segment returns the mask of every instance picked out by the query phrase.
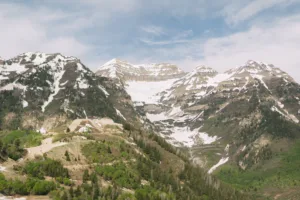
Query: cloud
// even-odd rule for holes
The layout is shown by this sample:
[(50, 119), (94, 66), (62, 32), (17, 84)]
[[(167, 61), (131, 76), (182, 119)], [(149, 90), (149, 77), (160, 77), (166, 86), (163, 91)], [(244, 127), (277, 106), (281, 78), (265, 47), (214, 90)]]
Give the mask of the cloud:
[[(177, 40), (177, 43), (171, 40), (165, 41), (142, 41), (157, 48), (145, 49), (135, 54), (138, 57), (143, 57), (138, 53), (143, 52), (143, 56), (147, 56), (155, 61), (166, 61), (178, 64), (182, 68), (189, 71), (200, 65), (206, 65), (212, 67), (221, 72), (242, 65), (250, 59), (273, 64), (278, 67), (287, 72), (300, 83), (300, 61), (299, 57), (300, 53), (300, 15), (294, 15), (285, 17), (278, 18), (272, 22), (266, 21), (262, 21), (258, 24), (253, 24), (246, 30), (233, 33), (224, 36), (209, 38), (196, 37), (191, 39)], [(167, 44), (174, 44), (168, 47)]]
[[(56, 20), (58, 16), (54, 18), (49, 14), (47, 18), (43, 17), (44, 14), (40, 12), (33, 14), (28, 12), (27, 8), (20, 6), (13, 6), (0, 4), (0, 8), (2, 11), (5, 7), (5, 12), (0, 12), (0, 24), (2, 28), (0, 32), (0, 43), (2, 47), (0, 50), (0, 55), (5, 58), (10, 58), (15, 56), (21, 53), (29, 51), (40, 51), (49, 53), (60, 52), (67, 55), (71, 55), (80, 57), (85, 55), (90, 48), (90, 46), (82, 43), (72, 36), (65, 37), (63, 36), (56, 37), (52, 37), (48, 35), (49, 29), (55, 29), (55, 26), (49, 26), (45, 25), (45, 22)], [(44, 9), (45, 13), (50, 12), (49, 10), (45, 10)], [(19, 15), (15, 16), (14, 13), (17, 13), (18, 11)], [(37, 20), (32, 19), (33, 15)]]
[[(114, 57), (119, 57), (134, 62), (162, 62), (166, 61), (176, 63), (186, 70), (190, 70), (197, 65), (205, 64), (222, 71), (240, 65), (251, 59), (272, 63), (293, 75), (300, 81), (299, 58), (298, 60), (300, 39), (300, 15), (291, 16), (292, 13), (285, 9), (297, 4), (298, 0), (255, 0), (251, 1), (245, 0), (222, 0), (218, 1), (204, 0), (190, 0), (187, 4), (186, 0), (155, 0), (151, 1), (125, 0), (98, 1), (94, 0), (74, 0), (71, 5), (68, 1), (54, 0), (41, 3), (37, 1), (31, 1), (27, 4), (18, 3), (6, 0), (7, 3), (0, 3), (0, 24), (2, 28), (0, 32), (0, 57), (9, 58), (28, 51), (60, 52), (64, 54), (79, 57), (92, 68), (99, 66), (105, 61)], [(266, 24), (266, 18), (270, 19)], [(293, 7), (295, 13), (297, 9)], [(278, 15), (277, 10), (281, 11)]]
[(230, 24), (236, 25), (237, 24), (247, 20), (255, 16), (263, 11), (276, 6), (280, 6), (281, 7), (293, 4), (294, 3), (298, 1), (296, 0), (253, 0), (255, 1), (251, 1), (246, 4), (244, 2), (246, 1), (241, 1), (242, 3), (229, 4), (229, 6), (226, 6), (223, 10), (227, 22)]
[[(223, 71), (244, 64), (247, 60), (251, 59), (264, 62), (271, 63), (280, 68), (286, 71), (298, 81), (300, 82), (300, 75), (299, 71), (300, 63), (299, 54), (300, 56), (300, 50), (299, 46), (300, 42), (300, 15), (285, 18), (271, 24), (263, 24), (260, 26), (253, 25), (249, 30), (222, 37), (209, 39), (203, 42), (198, 41), (194, 41), (194, 45), (186, 46), (178, 46), (175, 48), (182, 52), (181, 55), (195, 55), (192, 59), (183, 58), (182, 60), (178, 60), (178, 63), (188, 63), (193, 64), (195, 63), (208, 65), (220, 71)], [(192, 68), (195, 66), (186, 66), (187, 70)], [(198, 54), (194, 54), (197, 50), (199, 47)], [(196, 56), (201, 55), (201, 58)]]
[(158, 45), (169, 45), (173, 44), (186, 43), (190, 42), (190, 40), (184, 40), (178, 39), (180, 40), (176, 39), (178, 40), (172, 39), (170, 40), (156, 41), (151, 40), (147, 39), (140, 39), (140, 41), (146, 44), (151, 46)]
[(174, 36), (173, 39), (178, 39), (187, 38), (193, 36), (193, 30), (188, 30), (181, 32)]
[[(158, 45), (156, 46), (166, 45), (179, 44), (184, 43), (188, 43), (192, 41), (193, 40), (187, 39), (192, 36), (193, 36), (193, 31), (191, 30), (186, 30), (178, 33), (173, 36), (169, 36), (170, 38), (171, 39), (161, 40), (155, 40), (147, 38), (141, 38), (139, 39), (141, 42), (151, 46)], [(169, 32), (171, 32), (170, 30)]]
[(162, 27), (156, 26), (150, 25), (152, 26), (145, 26), (141, 27), (141, 30), (146, 33), (157, 36), (165, 35), (166, 33)]

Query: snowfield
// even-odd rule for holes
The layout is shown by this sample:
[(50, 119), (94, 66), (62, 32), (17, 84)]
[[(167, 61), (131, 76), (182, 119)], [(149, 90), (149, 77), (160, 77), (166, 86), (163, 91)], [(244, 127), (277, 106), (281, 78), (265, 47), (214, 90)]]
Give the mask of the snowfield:
[(163, 81), (151, 82), (135, 81), (131, 81), (127, 82), (126, 90), (131, 97), (133, 101), (138, 102), (144, 102), (148, 104), (157, 104), (161, 96), (157, 94), (161, 92), (162, 92), (171, 86), (176, 79), (169, 79), (171, 80)]
[(168, 142), (169, 142), (175, 146), (180, 146), (182, 145), (178, 145), (178, 142), (183, 144), (183, 145), (187, 147), (191, 147), (196, 144), (196, 141), (200, 140), (200, 143), (205, 144), (211, 144), (221, 138), (219, 138), (216, 136), (210, 136), (206, 133), (202, 132), (198, 132), (200, 128), (192, 130), (188, 127), (175, 127), (171, 129), (172, 133), (169, 137), (171, 138), (166, 138)]

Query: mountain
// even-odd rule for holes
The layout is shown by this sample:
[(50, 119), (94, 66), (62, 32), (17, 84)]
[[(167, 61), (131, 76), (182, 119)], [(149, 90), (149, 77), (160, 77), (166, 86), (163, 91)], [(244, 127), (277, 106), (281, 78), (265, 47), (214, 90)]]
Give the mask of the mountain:
[[(300, 176), (290, 177), (290, 172), (296, 173), (297, 169), (296, 164), (289, 170), (285, 160), (298, 145), (300, 128), (299, 124), (300, 114), (300, 86), (294, 79), (285, 72), (273, 65), (249, 60), (244, 65), (229, 70), (223, 73), (218, 73), (211, 68), (204, 66), (197, 67), (190, 73), (182, 74), (176, 78), (165, 79), (160, 81), (145, 80), (141, 81), (134, 78), (122, 80), (126, 90), (134, 102), (135, 108), (143, 118), (144, 122), (155, 132), (163, 137), (170, 143), (189, 153), (191, 161), (205, 169), (211, 174), (215, 175), (225, 182), (232, 184), (239, 189), (243, 188), (247, 192), (254, 192), (260, 190), (261, 193), (266, 193), (268, 184), (275, 191), (280, 189), (285, 192), (279, 185), (283, 184), (290, 185), (290, 181), (294, 179), (300, 181)], [(238, 178), (239, 176), (246, 178), (252, 174), (255, 178), (247, 184)], [(255, 185), (257, 177), (262, 177), (259, 185)], [(277, 167), (281, 168), (283, 175), (278, 175)], [(265, 170), (270, 170), (270, 174), (264, 174)], [(276, 176), (276, 181), (271, 181)], [(271, 196), (277, 194), (267, 194)]]
[(120, 79), (123, 81), (159, 81), (176, 78), (180, 77), (185, 73), (175, 65), (167, 63), (149, 64), (144, 64), (136, 65), (128, 63), (128, 62), (117, 59), (113, 59), (106, 63), (97, 70), (96, 74), (107, 77)]
[[(58, 54), (33, 53), (29, 52), (8, 60), (1, 59), (0, 66), (0, 159), (4, 162), (0, 169), (5, 177), (0, 174), (0, 191), (7, 195), (14, 194), (40, 194), (39, 186), (45, 184), (51, 193), (51, 198), (64, 199), (74, 196), (74, 190), (63, 185), (79, 186), (75, 195), (87, 200), (92, 195), (103, 198), (108, 198), (107, 194), (114, 199), (120, 198), (141, 199), (295, 199), (299, 196), (300, 182), (299, 165), (300, 147), (300, 86), (291, 76), (273, 65), (249, 60), (243, 65), (221, 73), (207, 66), (199, 66), (189, 73), (184, 72), (174, 65), (165, 63), (137, 65), (115, 59), (105, 64), (95, 73), (86, 67), (79, 59)], [(19, 177), (26, 175), (30, 191), (18, 190), (18, 181), (9, 183), (11, 190), (3, 183), (13, 174)], [(63, 187), (57, 191), (49, 179)], [(38, 177), (34, 174), (45, 174), (47, 182), (43, 182), (44, 176)], [(52, 164), (61, 170), (50, 171)], [(10, 159), (16, 160), (23, 158), (11, 164)], [(118, 197), (124, 193), (125, 197)]]
[(126, 91), (116, 85), (109, 79), (97, 76), (78, 59), (74, 57), (69, 57), (59, 54), (54, 54), (36, 53), (28, 52), (11, 59), (2, 61), (0, 65), (0, 97), (2, 105), (0, 109), (1, 117), (0, 122), (0, 128), (7, 128), (7, 126), (18, 127), (28, 127), (32, 126), (38, 129), (42, 127), (47, 129), (51, 129), (59, 124), (64, 123), (70, 119), (93, 117), (109, 117), (118, 121), (124, 121), (128, 114), (128, 120), (137, 120), (130, 98)]
[[(146, 79), (138, 79), (118, 85), (120, 79), (98, 76), (85, 66), (79, 59), (58, 54), (33, 53), (28, 52), (11, 59), (1, 61), (0, 70), (0, 185), (1, 199), (90, 199), (131, 199), (184, 200), (213, 199), (217, 200), (230, 199), (253, 199), (252, 195), (244, 194), (224, 184), (198, 167), (191, 164), (185, 152), (169, 144), (162, 138), (150, 130), (154, 125), (146, 118), (137, 113), (137, 103), (133, 103), (126, 90), (131, 89), (147, 89), (153, 93), (152, 87), (156, 90), (161, 90), (161, 82), (169, 82), (171, 86), (175, 77), (186, 75), (177, 68), (169, 64), (150, 65)], [(144, 84), (157, 83), (149, 88), (138, 87), (134, 84), (143, 82)], [(148, 99), (154, 102), (160, 99)]]

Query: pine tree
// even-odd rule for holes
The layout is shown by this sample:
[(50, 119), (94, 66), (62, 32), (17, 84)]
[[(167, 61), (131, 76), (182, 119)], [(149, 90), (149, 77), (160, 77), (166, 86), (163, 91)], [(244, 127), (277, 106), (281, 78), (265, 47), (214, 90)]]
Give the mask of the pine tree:
[(112, 152), (110, 146), (108, 146), (107, 151), (110, 155)]
[(98, 184), (96, 184), (94, 188), (93, 199), (93, 200), (97, 200), (100, 195), (100, 192)]
[(83, 176), (83, 181), (84, 183), (88, 181), (89, 179), (89, 174), (88, 170), (85, 170)]
[(74, 196), (74, 191), (72, 185), (69, 190), (70, 197), (73, 198)]
[(64, 155), (65, 155), (67, 161), (71, 161), (69, 154), (70, 153), (66, 150)]

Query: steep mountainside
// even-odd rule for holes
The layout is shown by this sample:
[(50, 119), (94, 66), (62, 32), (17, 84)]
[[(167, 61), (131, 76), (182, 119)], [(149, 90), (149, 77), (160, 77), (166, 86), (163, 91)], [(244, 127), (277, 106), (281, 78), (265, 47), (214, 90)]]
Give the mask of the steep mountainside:
[[(158, 200), (199, 200), (208, 199), (221, 200), (225, 199), (234, 200), (252, 200), (253, 196), (243, 194), (221, 183), (213, 177), (204, 173), (198, 168), (191, 165), (184, 155), (162, 139), (156, 135), (139, 130), (132, 127), (128, 127), (113, 123), (105, 125), (106, 118), (97, 120), (101, 125), (96, 129), (91, 129), (87, 132), (54, 132), (42, 135), (30, 130), (0, 131), (0, 139), (2, 146), (0, 153), (0, 192), (4, 195), (22, 195), (21, 199), (25, 199), (84, 200), (88, 199), (135, 200), (153, 199)], [(5, 197), (1, 199), (15, 199)], [(74, 120), (71, 126), (78, 120)], [(92, 120), (86, 120), (90, 124)]]
[[(214, 173), (223, 180), (228, 182), (231, 168), (238, 169), (247, 172), (256, 169), (257, 172), (276, 167), (284, 167), (282, 159), (286, 156), (299, 138), (300, 128), (299, 124), (300, 114), (300, 86), (286, 73), (272, 65), (252, 61), (248, 61), (245, 65), (232, 69), (220, 74), (208, 67), (200, 66), (193, 71), (178, 78), (166, 80), (154, 83), (145, 81), (124, 81), (125, 88), (135, 103), (136, 110), (144, 117), (144, 121), (153, 124), (152, 128), (169, 142), (188, 151), (193, 162), (207, 169), (208, 173)], [(271, 178), (278, 178), (275, 172), (271, 170), (270, 176), (261, 181), (259, 187), (251, 185), (243, 189), (252, 191), (261, 189), (263, 194)], [(274, 187), (280, 188), (280, 181), (273, 181)], [(221, 170), (230, 165), (229, 172)], [(246, 183), (238, 183), (238, 187), (244, 187)], [(289, 180), (287, 173), (285, 177), (279, 180)], [(237, 184), (234, 180), (229, 183)], [(285, 154), (280, 157), (274, 155)], [(300, 180), (300, 175), (295, 179)]]
[(0, 97), (1, 101), (0, 116), (0, 127), (3, 128), (24, 126), (25, 127), (32, 126), (36, 128), (44, 127), (50, 129), (70, 119), (92, 117), (102, 117), (107, 116), (119, 121), (125, 120), (127, 114), (129, 120), (135, 120), (135, 113), (130, 98), (125, 90), (117, 86), (109, 79), (97, 76), (76, 58), (72, 57), (67, 57), (60, 54), (30, 53), (24, 53), (14, 58), (0, 62)]

